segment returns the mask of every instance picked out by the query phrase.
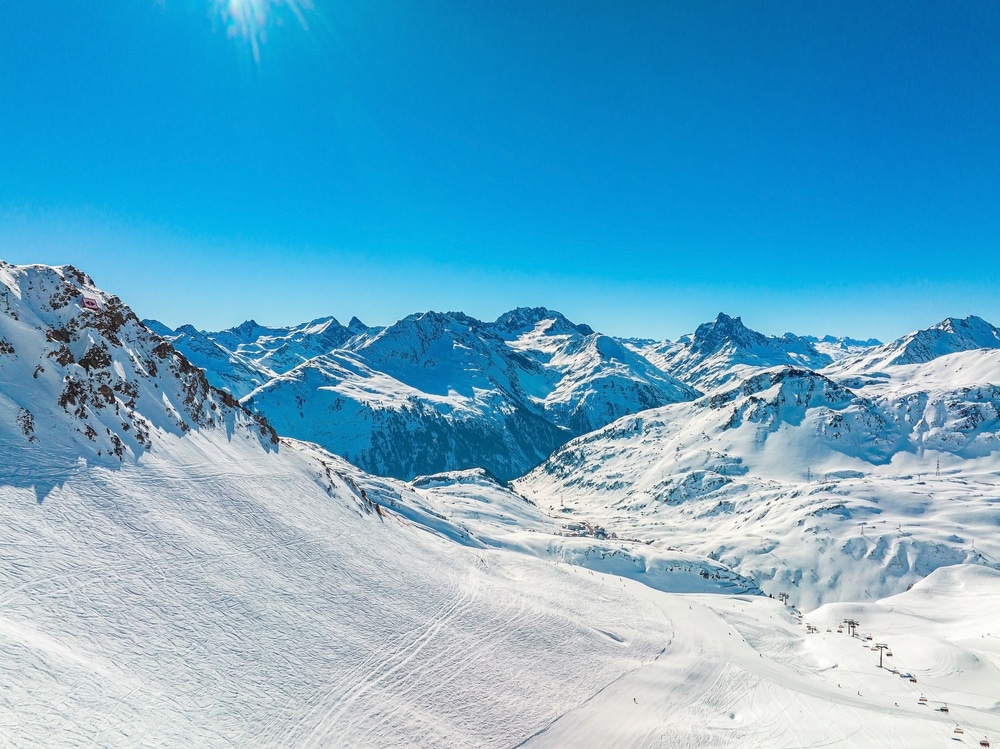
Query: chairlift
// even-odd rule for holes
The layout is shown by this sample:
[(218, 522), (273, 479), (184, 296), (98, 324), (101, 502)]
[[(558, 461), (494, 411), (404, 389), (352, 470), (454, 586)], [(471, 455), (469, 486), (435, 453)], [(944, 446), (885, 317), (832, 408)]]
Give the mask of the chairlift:
[(884, 655), (887, 657), (892, 657), (893, 655), (891, 651), (885, 651)]
[(980, 742), (980, 746), (986, 748), (990, 747), (990, 743), (988, 739), (984, 737)]
[(918, 681), (916, 677), (911, 676), (910, 678), (909, 676), (909, 681), (912, 683), (917, 683), (917, 681)]
[(918, 700), (919, 705), (920, 704), (927, 704), (928, 700), (926, 696), (922, 695), (921, 695)]
[(939, 712), (945, 713), (949, 713), (949, 709), (947, 705), (942, 705), (942, 706), (938, 708)]
[(956, 734), (963, 735), (964, 731), (960, 726), (956, 725), (954, 731), (952, 732)]

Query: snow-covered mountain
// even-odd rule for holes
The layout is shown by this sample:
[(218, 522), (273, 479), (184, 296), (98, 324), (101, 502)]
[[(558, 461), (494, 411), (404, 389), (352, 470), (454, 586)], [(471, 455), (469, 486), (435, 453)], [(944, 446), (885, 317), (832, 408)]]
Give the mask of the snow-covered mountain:
[(189, 324), (173, 330), (155, 320), (143, 320), (145, 325), (167, 340), (197, 366), (204, 369), (209, 380), (214, 386), (228, 391), (240, 399), (277, 376), (312, 358), (335, 349), (351, 337), (367, 331), (367, 327), (355, 317), (344, 327), (333, 316), (290, 327), (267, 327), (250, 320), (232, 328), (216, 332), (199, 331)]
[(266, 415), (281, 433), (316, 442), (371, 472), (405, 478), (448, 470), (481, 467), (504, 479), (523, 474), (569, 438), (605, 424), (625, 414), (698, 396), (697, 392), (654, 367), (640, 355), (585, 326), (574, 325), (558, 313), (542, 309), (518, 309), (488, 324), (459, 313), (416, 313), (383, 329), (374, 329), (350, 338), (338, 349), (308, 361), (256, 389), (243, 400), (248, 407)]
[(674, 342), (655, 343), (637, 346), (640, 352), (663, 371), (700, 390), (706, 391), (744, 377), (761, 368), (784, 365), (815, 369), (830, 365), (835, 356), (819, 351), (814, 340), (790, 334), (781, 337), (767, 336), (747, 328), (739, 317), (733, 318), (721, 312), (714, 321), (700, 325), (693, 334), (684, 336)]
[[(647, 590), (756, 592), (753, 583), (710, 559), (652, 549), (590, 528), (564, 528), (539, 509), (480, 473), (425, 479), (418, 488), (370, 476), (313, 445), (278, 439), (266, 422), (244, 410), (124, 306), (77, 269), (2, 265), (0, 273), (0, 546), (6, 550), (0, 573), (0, 669), (4, 673), (0, 732), (11, 745), (190, 746), (505, 746), (523, 742), (623, 674), (654, 661), (668, 644), (666, 618)], [(607, 570), (651, 583), (629, 588)]]
[[(369, 475), (313, 444), (278, 438), (265, 422), (210, 385), (201, 371), (77, 269), (1, 265), (0, 270), (0, 624), (0, 737), (11, 746), (511, 747), (612, 746), (928, 746), (1000, 733), (995, 692), (1000, 663), (995, 629), (1000, 573), (989, 568), (997, 559), (996, 397), (989, 385), (1000, 350), (964, 351), (857, 377), (784, 366), (762, 370), (701, 397), (633, 415), (571, 443), (513, 489), (482, 470), (455, 471), (404, 482)], [(588, 332), (541, 320), (490, 331), (519, 361), (532, 362), (559, 383), (559, 360), (587, 350)], [(801, 616), (757, 590), (757, 582), (802, 604), (859, 593), (860, 602), (833, 603)], [(593, 372), (618, 374), (615, 349), (596, 340)], [(340, 355), (361, 357), (378, 333), (366, 333)], [(426, 342), (461, 341), (462, 320), (444, 315), (457, 329)], [(861, 622), (857, 637), (834, 632), (846, 616)], [(881, 670), (872, 637), (893, 647)], [(452, 380), (427, 366), (427, 387)], [(419, 359), (400, 364), (400, 373), (417, 378)], [(511, 367), (511, 388), (530, 366)]]
[[(613, 338), (596, 333), (587, 325), (574, 325), (559, 313), (542, 308), (519, 308), (503, 315), (489, 327), (514, 349), (534, 359), (546, 370), (557, 376), (554, 388), (537, 394), (551, 420), (577, 434), (589, 432), (622, 416), (666, 403), (690, 400), (700, 395), (698, 391), (665, 374), (650, 362)], [(524, 386), (530, 391), (530, 382)]]
[(204, 374), (158, 336), (148, 330), (122, 301), (97, 289), (86, 275), (73, 267), (15, 266), (0, 262), (0, 378), (5, 384), (0, 400), (6, 418), (0, 421), (0, 440), (7, 460), (28, 470), (33, 476), (48, 475), (46, 486), (56, 482), (80, 460), (113, 468), (128, 460), (135, 460), (151, 447), (156, 433), (184, 434), (194, 429), (224, 429), (271, 446), (278, 438), (263, 419), (244, 410), (230, 394), (212, 389)]
[(628, 535), (711, 556), (756, 579), (771, 593), (785, 590), (806, 607), (829, 600), (862, 600), (895, 593), (942, 565), (964, 562), (1000, 563), (1000, 545), (995, 532), (1000, 498), (1000, 384), (1000, 355), (982, 350), (942, 356), (928, 364), (888, 367), (877, 377), (836, 380), (810, 370), (787, 367), (771, 368), (698, 399), (630, 416), (566, 444), (517, 486), (540, 505), (557, 501), (584, 519)]
[(860, 353), (837, 364), (836, 371), (859, 373), (873, 371), (892, 365), (926, 363), (938, 357), (957, 352), (1000, 348), (1000, 329), (978, 317), (970, 316), (963, 319), (948, 318), (929, 328), (912, 332), (892, 342), (878, 346), (869, 351)]

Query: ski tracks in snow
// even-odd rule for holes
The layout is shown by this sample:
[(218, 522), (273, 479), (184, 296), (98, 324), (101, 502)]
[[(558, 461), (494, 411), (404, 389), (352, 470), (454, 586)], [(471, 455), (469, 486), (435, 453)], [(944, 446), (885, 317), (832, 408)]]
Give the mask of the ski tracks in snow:
[[(467, 605), (475, 599), (478, 586), (478, 573), (471, 568), (464, 579), (452, 584), (456, 589), (451, 599), (420, 626), (403, 633), (341, 676), (324, 696), (319, 697), (301, 721), (300, 726), (285, 738), (289, 746), (318, 747), (347, 746), (352, 729), (363, 728), (365, 733), (374, 731), (373, 721), (384, 718), (382, 706), (371, 707), (372, 700), (367, 704), (358, 704), (367, 697), (375, 697), (375, 703), (381, 703), (374, 693), (395, 681), (412, 681), (414, 676), (430, 667), (426, 660), (418, 664), (411, 670), (407, 668), (434, 640), (448, 624), (461, 614)], [(445, 670), (449, 664), (443, 662), (438, 668)], [(397, 700), (402, 696), (398, 692), (393, 695)], [(454, 658), (459, 659), (464, 655), (459, 652)]]

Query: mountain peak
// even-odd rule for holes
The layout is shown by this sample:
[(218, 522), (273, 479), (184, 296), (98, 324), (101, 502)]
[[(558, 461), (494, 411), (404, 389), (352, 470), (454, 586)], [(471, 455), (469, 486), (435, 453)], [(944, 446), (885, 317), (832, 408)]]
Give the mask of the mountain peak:
[(965, 318), (949, 317), (928, 328), (914, 331), (894, 341), (881, 345), (869, 352), (852, 359), (846, 364), (847, 369), (855, 371), (867, 371), (876, 370), (888, 365), (922, 364), (949, 354), (980, 349), (1000, 349), (1000, 329), (979, 317), (969, 316)]
[(988, 322), (976, 316), (969, 316), (965, 318), (949, 317), (925, 330), (917, 331), (890, 345), (898, 348), (898, 354), (889, 363), (898, 364), (924, 362), (945, 354), (964, 350), (1000, 348), (1000, 330)]
[(740, 317), (732, 317), (724, 313), (720, 312), (714, 321), (702, 324), (696, 329), (692, 342), (692, 350), (700, 352), (708, 352), (718, 350), (729, 341), (738, 348), (749, 348), (755, 346), (767, 346), (767, 338), (763, 335), (746, 327)]
[(550, 332), (557, 333), (569, 333), (574, 332), (584, 335), (591, 335), (595, 332), (589, 325), (581, 324), (576, 324), (567, 319), (562, 313), (542, 307), (518, 307), (503, 314), (492, 324), (493, 328), (502, 335), (516, 335), (532, 329), (544, 320), (553, 320), (555, 329)]
[(250, 319), (237, 326), (229, 329), (230, 332), (239, 337), (249, 340), (255, 331), (261, 327), (255, 320)]
[(982, 339), (991, 344), (998, 339), (998, 329), (985, 320), (977, 316), (971, 315), (964, 318), (949, 317), (931, 327), (931, 330), (941, 330), (953, 334), (970, 336), (976, 339)]
[(151, 319), (144, 319), (140, 321), (145, 327), (161, 337), (171, 336), (175, 334), (175, 331), (159, 321)]
[(308, 329), (329, 327), (331, 325), (340, 326), (340, 323), (335, 316), (324, 316), (312, 320), (297, 327)]

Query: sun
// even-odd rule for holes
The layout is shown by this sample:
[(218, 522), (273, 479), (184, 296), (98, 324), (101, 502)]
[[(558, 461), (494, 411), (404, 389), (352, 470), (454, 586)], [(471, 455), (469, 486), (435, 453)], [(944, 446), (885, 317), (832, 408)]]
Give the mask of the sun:
[(261, 44), (266, 41), (266, 34), (272, 15), (284, 8), (294, 14), (303, 27), (306, 27), (305, 11), (311, 8), (311, 0), (215, 0), (216, 7), (226, 21), (231, 35), (242, 37), (250, 43), (255, 60), (259, 62)]

